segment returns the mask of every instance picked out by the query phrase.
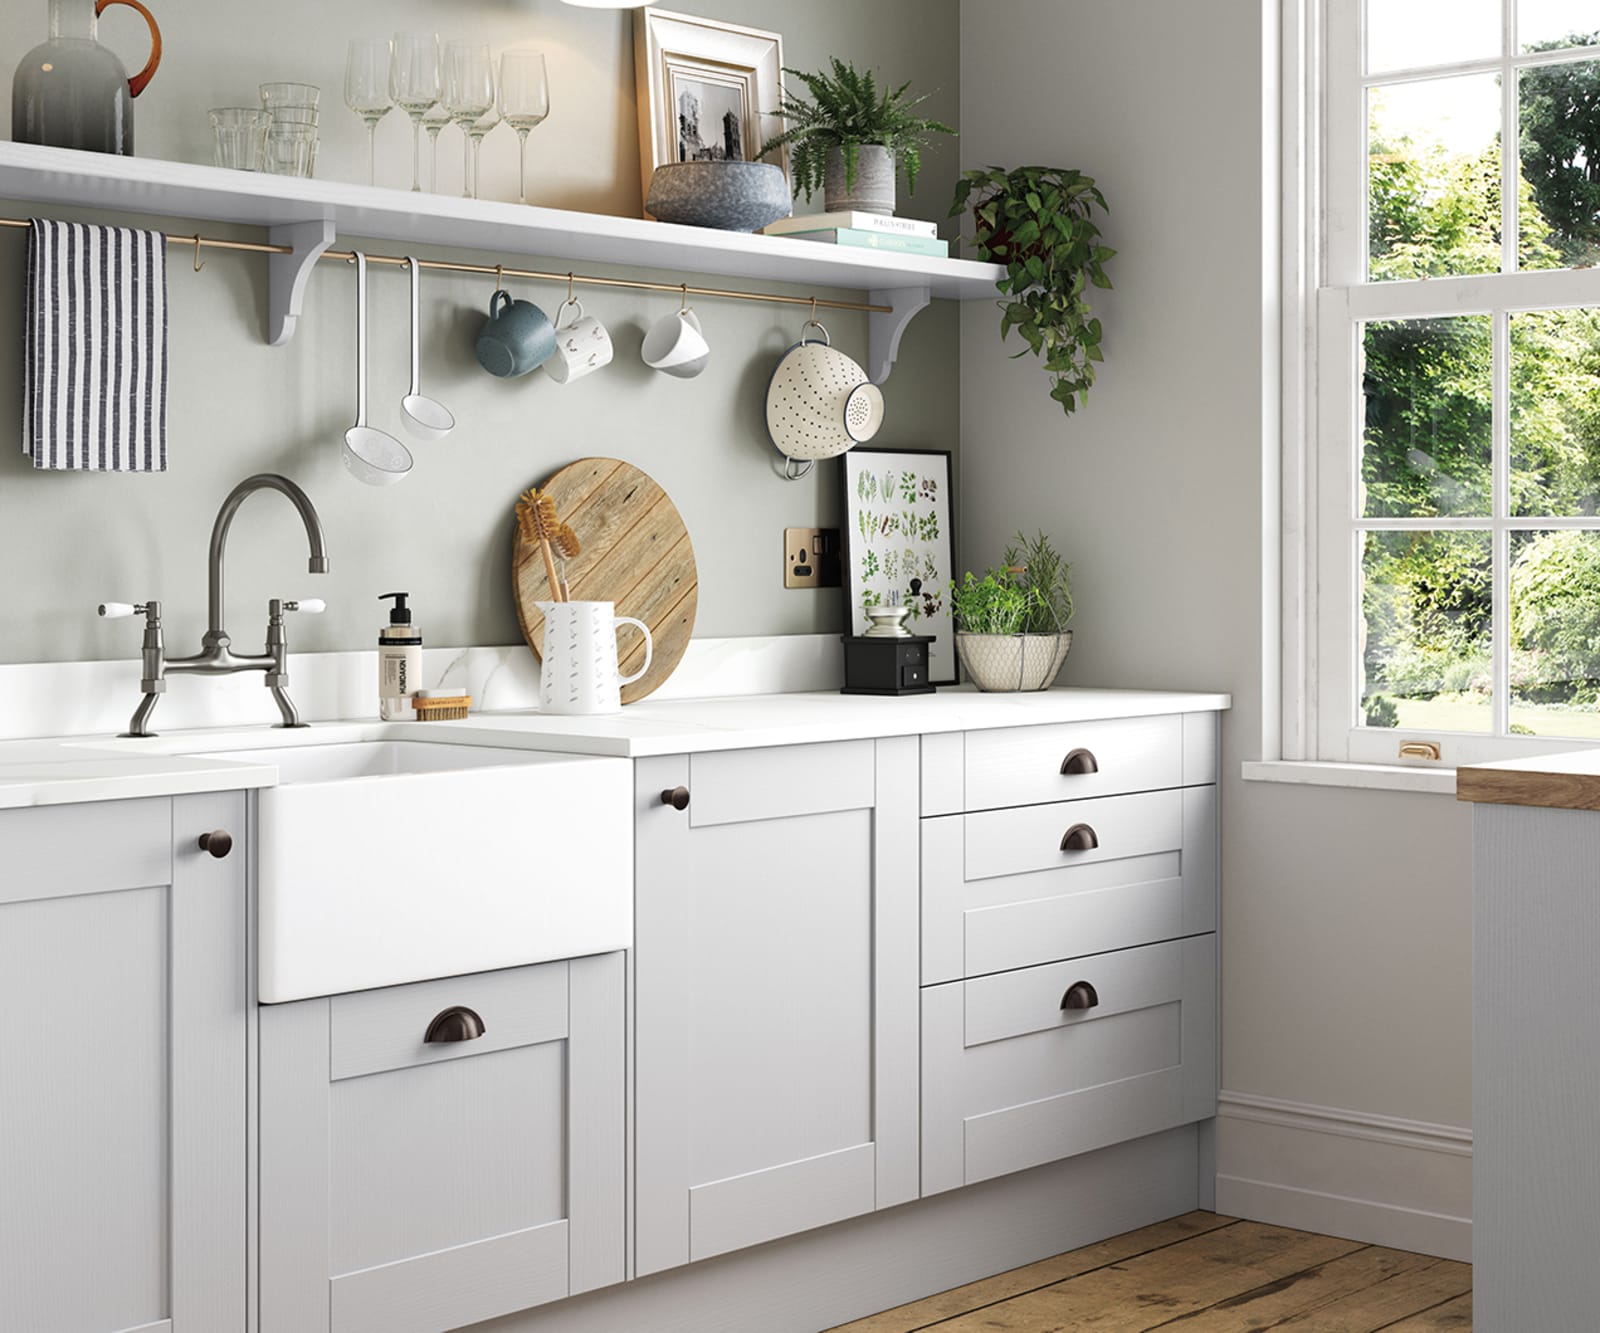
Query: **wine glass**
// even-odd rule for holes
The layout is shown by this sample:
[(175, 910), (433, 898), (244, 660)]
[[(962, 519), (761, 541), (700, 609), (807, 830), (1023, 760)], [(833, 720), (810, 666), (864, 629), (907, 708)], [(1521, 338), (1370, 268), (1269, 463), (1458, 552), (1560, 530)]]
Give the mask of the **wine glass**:
[(441, 101), (430, 108), (422, 118), (422, 126), (428, 136), (430, 143), (430, 191), (437, 193), (439, 189), (437, 169), (438, 165), (437, 148), (438, 138), (444, 127), (452, 123), (451, 115)]
[(487, 44), (453, 40), (446, 46), (444, 77), (444, 106), (464, 134), (463, 147), (464, 197), (476, 197), (472, 171), (473, 125), (491, 111), (495, 103), (494, 70)]
[(411, 118), (413, 129), (413, 192), (420, 192), (420, 150), (422, 123), (425, 113), (438, 102), (441, 92), (440, 56), (437, 35), (429, 33), (395, 33), (389, 75), (389, 92), (394, 103)]
[(491, 106), (490, 110), (473, 122), (467, 131), (472, 142), (472, 198), (480, 198), (481, 164), (480, 152), (482, 139), (501, 124), (501, 116), (497, 109)]
[(519, 203), (526, 204), (526, 145), (529, 132), (549, 116), (550, 102), (545, 56), (540, 52), (526, 49), (513, 49), (502, 54), (500, 66), (499, 106), (502, 117), (517, 132), (519, 139)]
[(392, 107), (389, 86), (391, 45), (387, 38), (357, 38), (349, 41), (345, 78), (345, 100), (347, 107), (361, 117), (367, 125), (369, 140), (369, 184), (375, 184), (375, 127)]

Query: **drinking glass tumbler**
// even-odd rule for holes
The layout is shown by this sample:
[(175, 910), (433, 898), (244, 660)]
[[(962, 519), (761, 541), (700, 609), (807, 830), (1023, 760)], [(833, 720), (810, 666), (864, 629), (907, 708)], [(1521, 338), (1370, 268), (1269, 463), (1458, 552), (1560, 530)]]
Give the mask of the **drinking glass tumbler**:
[(280, 106), (299, 106), (317, 109), (320, 99), (320, 88), (314, 85), (292, 82), (269, 82), (258, 85), (263, 106), (270, 110)]
[(214, 162), (219, 167), (249, 171), (258, 170), (265, 116), (258, 108), (212, 108), (208, 114), (214, 134)]
[(318, 127), (313, 124), (274, 121), (267, 126), (264, 139), (264, 171), (285, 176), (308, 177), (313, 175), (318, 139)]

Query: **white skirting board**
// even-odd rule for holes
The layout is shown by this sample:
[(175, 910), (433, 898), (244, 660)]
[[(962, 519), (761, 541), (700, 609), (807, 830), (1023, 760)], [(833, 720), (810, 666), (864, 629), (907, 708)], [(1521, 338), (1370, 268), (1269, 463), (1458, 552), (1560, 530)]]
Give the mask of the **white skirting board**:
[(1470, 1130), (1223, 1091), (1218, 1099), (1216, 1208), (1224, 1214), (1463, 1261), (1471, 1259), (1472, 1136)]
[(810, 1333), (1192, 1210), (1197, 1206), (1197, 1127), (1188, 1126), (662, 1273), (534, 1310), (473, 1326), (475, 1333)]

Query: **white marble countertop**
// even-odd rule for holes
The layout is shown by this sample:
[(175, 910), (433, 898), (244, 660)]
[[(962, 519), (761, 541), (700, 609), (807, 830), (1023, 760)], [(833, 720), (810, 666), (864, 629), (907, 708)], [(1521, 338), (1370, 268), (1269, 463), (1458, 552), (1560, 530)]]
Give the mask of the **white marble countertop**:
[(1232, 702), (1227, 694), (1061, 688), (1035, 693), (983, 694), (969, 687), (948, 687), (929, 695), (881, 698), (820, 692), (638, 702), (611, 716), (557, 717), (532, 711), (480, 713), (460, 722), (390, 723), (362, 719), (319, 723), (294, 733), (265, 727), (174, 732), (146, 740), (90, 736), (0, 742), (0, 809), (271, 786), (278, 780), (275, 765), (200, 758), (204, 752), (386, 739), (530, 749), (628, 758), (1226, 709)]

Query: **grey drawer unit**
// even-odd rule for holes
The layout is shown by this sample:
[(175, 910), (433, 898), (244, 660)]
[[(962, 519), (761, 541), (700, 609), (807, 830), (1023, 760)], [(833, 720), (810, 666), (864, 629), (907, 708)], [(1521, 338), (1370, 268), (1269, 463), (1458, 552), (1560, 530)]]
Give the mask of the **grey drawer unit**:
[[(1202, 786), (923, 819), (921, 825), (922, 893), (922, 983), (926, 985), (1216, 930), (1218, 872), (1216, 787)], [(1067, 838), (1072, 829), (1089, 829), (1093, 837)], [(1063, 848), (1062, 842), (1092, 842), (1093, 846)]]
[[(261, 1333), (436, 1333), (621, 1281), (624, 1275), (624, 955), (608, 955), (266, 1007), (260, 1011)], [(436, 1018), (464, 1008), (479, 1016), (483, 1035), (463, 1040), (424, 1041)]]
[[(1216, 937), (1210, 934), (925, 988), (922, 993), (922, 1194), (933, 1194), (1214, 1116), (1217, 1090)], [(1067, 1008), (1069, 994), (1093, 1007)]]

